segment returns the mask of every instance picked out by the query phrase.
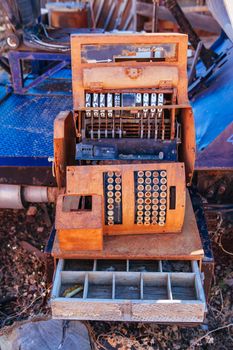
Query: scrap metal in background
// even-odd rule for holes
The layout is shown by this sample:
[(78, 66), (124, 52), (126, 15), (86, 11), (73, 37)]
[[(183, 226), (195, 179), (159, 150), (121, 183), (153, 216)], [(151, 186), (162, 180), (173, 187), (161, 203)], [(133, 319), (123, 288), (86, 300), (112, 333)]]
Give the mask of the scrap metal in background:
[[(165, 0), (165, 4), (172, 14), (181, 28), (182, 32), (188, 34), (189, 40), (194, 49), (197, 50), (198, 46), (198, 45), (201, 41), (201, 40), (194, 30), (192, 26), (188, 20), (187, 19), (184, 13), (176, 0)], [(207, 49), (203, 44), (200, 49), (200, 58), (203, 62), (206, 68), (209, 69), (218, 57), (218, 53), (217, 55), (213, 50), (209, 49)]]
[[(210, 49), (206, 48), (195, 30), (199, 30), (217, 34), (220, 32), (220, 27), (215, 19), (211, 16), (203, 15), (204, 14), (191, 13), (191, 8), (193, 11), (195, 7), (188, 7), (184, 6), (181, 10), (181, 7), (176, 0), (165, 0), (163, 3), (164, 6), (157, 6), (157, 2), (153, 1), (150, 3), (141, 1), (137, 1), (138, 27), (139, 30), (145, 29), (153, 32), (155, 29), (157, 20), (173, 23), (173, 26), (178, 25), (183, 33), (188, 34), (190, 42), (195, 51), (195, 54), (189, 74), (189, 98), (193, 97), (200, 89), (205, 82), (214, 72), (216, 68), (222, 64), (225, 57), (225, 53), (217, 53), (211, 47)], [(205, 68), (201, 74), (200, 73), (196, 74), (196, 66), (200, 59), (203, 63)], [(197, 11), (206, 12), (209, 8), (206, 6), (199, 6)], [(145, 18), (151, 18), (151, 22), (145, 23)]]
[[(8, 38), (8, 45), (14, 46), (20, 49), (21, 35), (25, 46), (31, 47), (24, 52), (12, 50), (9, 54), (10, 63), (6, 58), (0, 58), (1, 66), (8, 72), (12, 73), (13, 88), (16, 93), (23, 94), (29, 91), (30, 88), (34, 87), (61, 70), (69, 63), (69, 35), (73, 30), (60, 29), (60, 31), (57, 35), (57, 30), (48, 31), (38, 20), (40, 12), (38, 2), (32, 4), (30, 0), (26, 1), (30, 6), (25, 6), (25, 1), (17, 0), (13, 0), (14, 8), (11, 0), (3, 0), (2, 6), (7, 13), (13, 31)], [(93, 28), (102, 28), (102, 30), (136, 30), (137, 15), (136, 4), (136, 0), (122, 0), (118, 1), (102, 0), (93, 0), (85, 3), (81, 2), (75, 3), (48, 3), (49, 15), (50, 20), (52, 11), (56, 9), (56, 17), (55, 22), (59, 24), (59, 10), (65, 16), (65, 10), (67, 7), (67, 19), (73, 5), (76, 12), (79, 8), (82, 10), (84, 5), (88, 4), (88, 13), (91, 14), (86, 30), (89, 31)], [(180, 26), (183, 32), (188, 32), (191, 44), (197, 51), (195, 57), (195, 63), (197, 62), (199, 55), (208, 70), (218, 58), (218, 55), (211, 50), (206, 49), (204, 45), (198, 46), (200, 40), (178, 4), (176, 0), (166, 0), (165, 4)], [(38, 60), (50, 62), (45, 71), (41, 74), (40, 69), (41, 63), (37, 71), (34, 63), (33, 75), (30, 76), (30, 81), (25, 80), (22, 62), (30, 57), (31, 64)], [(152, 32), (158, 31), (158, 22), (160, 11), (159, 0), (153, 0), (152, 28)], [(189, 84), (195, 79), (195, 64), (193, 65), (189, 80)], [(64, 55), (64, 59), (57, 58), (60, 50)], [(18, 10), (15, 17), (13, 9), (16, 7)], [(190, 90), (195, 90), (197, 83)], [(37, 51), (30, 52), (33, 47)], [(36, 79), (34, 79), (35, 73), (38, 73)], [(41, 53), (41, 49), (46, 52)], [(69, 21), (65, 22), (69, 25)]]
[[(104, 29), (105, 31), (120, 30), (136, 30), (136, 0), (95, 0), (79, 1), (53, 2), (49, 1), (43, 1), (42, 5), (49, 10), (49, 22), (52, 27), (54, 24), (52, 16), (53, 16), (53, 12), (56, 12), (56, 18), (58, 17), (60, 12), (62, 17), (67, 16), (66, 20), (70, 27), (74, 28), (77, 26), (72, 25), (72, 21), (69, 21), (69, 17), (73, 16), (77, 10), (78, 6), (85, 3), (89, 5), (90, 14), (89, 16), (91, 20), (89, 26), (93, 28), (93, 29), (98, 28)], [(60, 27), (64, 27), (64, 25)]]
[(39, 18), (41, 14), (40, 1), (38, 0), (32, 2), (31, 0), (2, 0), (0, 5), (0, 9), (3, 14), (3, 18), (5, 21), (6, 30), (5, 43), (4, 50), (23, 48), (27, 47), (37, 49), (42, 49), (46, 51), (67, 51), (69, 48), (69, 44), (60, 42), (49, 36), (47, 31), (44, 26), (40, 23)]
[(159, 0), (153, 0), (153, 8), (152, 23), (152, 32), (157, 32), (158, 30), (158, 14)]
[[(221, 31), (221, 28), (216, 20), (211, 16), (207, 15), (208, 11), (208, 6), (184, 6), (182, 8), (188, 20), (191, 24), (194, 30), (207, 32), (213, 35), (219, 35)], [(153, 5), (152, 0), (150, 2), (146, 2), (141, 0), (137, 0), (137, 21), (138, 31), (144, 30), (150, 32), (151, 30), (151, 23), (153, 11)], [(158, 18), (160, 22), (160, 25), (164, 23), (170, 23), (169, 31), (173, 31), (177, 26), (176, 20), (168, 8), (164, 6), (164, 2), (161, 1), (158, 10)], [(167, 30), (165, 26), (164, 30)]]
[[(4, 50), (8, 51), (8, 56), (0, 56), (0, 65), (7, 73), (11, 73), (13, 89), (16, 94), (25, 94), (35, 87), (57, 74), (66, 67), (70, 65), (70, 47), (69, 38), (71, 33), (85, 32), (89, 33), (102, 32), (105, 30), (136, 30), (136, 0), (97, 0), (73, 3), (48, 3), (49, 19), (53, 18), (53, 24), (58, 25), (65, 22), (69, 28), (55, 28), (47, 27), (42, 23), (40, 18), (41, 12), (39, 5), (40, 1), (22, 0), (3, 0), (0, 5), (0, 9), (4, 12), (7, 30), (5, 34), (5, 43)], [(84, 10), (89, 14), (88, 24), (86, 28), (82, 28), (83, 21), (80, 22), (80, 15), (69, 22), (69, 16), (72, 9), (74, 15)], [(24, 70), (24, 62), (30, 63), (31, 69)], [(75, 23), (76, 27), (70, 29), (70, 25)], [(55, 16), (51, 17), (52, 10), (55, 11)]]
[(129, 30), (136, 31), (136, 0), (92, 0), (92, 4), (93, 12), (95, 20), (95, 26), (98, 28), (104, 28), (105, 31), (120, 30)]
[[(182, 32), (187, 33), (189, 37), (189, 40), (192, 46), (196, 51), (190, 71), (189, 76), (189, 98), (194, 97), (196, 93), (200, 92), (203, 87), (205, 87), (205, 83), (214, 73), (216, 69), (217, 69), (226, 62), (226, 52), (221, 52), (219, 53), (215, 52), (213, 48), (207, 49), (199, 37), (186, 17), (184, 13), (176, 0), (165, 0), (165, 4), (172, 14), (181, 28)], [(200, 57), (201, 62), (202, 61), (205, 68), (200, 74), (196, 74), (196, 65)]]
[[(217, 46), (223, 42), (228, 37), (232, 43), (233, 39), (233, 17), (232, 13), (233, 7), (231, 0), (207, 0), (207, 4), (210, 11), (217, 22), (218, 22), (222, 29), (222, 34), (218, 41), (213, 45), (212, 49), (215, 48), (215, 54)], [(196, 92), (198, 92), (206, 87), (206, 83), (208, 79), (213, 75), (215, 71), (223, 65), (227, 61), (226, 56), (227, 56), (226, 51), (222, 50), (214, 60), (212, 65), (208, 68), (204, 74), (199, 72), (198, 79), (194, 83), (190, 85), (189, 89), (189, 93), (190, 97), (194, 96)], [(191, 69), (190, 79), (193, 71)], [(192, 78), (189, 82), (192, 83)]]
[[(66, 51), (70, 49), (69, 36), (67, 41), (67, 33), (66, 28), (62, 25), (63, 31), (58, 32), (52, 28), (45, 27), (41, 20), (40, 0), (1, 0), (0, 9), (4, 14), (4, 18), (6, 22), (7, 30), (6, 44), (8, 45), (8, 49), (16, 49), (23, 44), (28, 48), (42, 49), (46, 51)], [(56, 12), (54, 16), (54, 21), (50, 21), (50, 24), (59, 27), (59, 11), (63, 17), (67, 17), (67, 20), (63, 19), (63, 22), (71, 29), (70, 23), (75, 24), (74, 29), (80, 28), (87, 29), (99, 28), (110, 31), (113, 30), (136, 30), (136, 0), (94, 0), (90, 1), (67, 2), (65, 3), (59, 2), (47, 4), (50, 20), (52, 12)], [(83, 21), (79, 15), (78, 19), (79, 23), (75, 21), (68, 22), (70, 13), (74, 15), (85, 10), (91, 19), (87, 21)], [(66, 39), (64, 42), (64, 35)]]
[[(14, 51), (10, 51), (8, 55), (10, 68), (11, 68), (12, 82), (15, 93), (22, 94), (29, 92), (30, 89), (35, 87), (39, 85), (63, 69), (70, 65), (70, 61), (71, 61), (69, 53), (65, 53), (57, 52), (59, 53), (44, 52), (40, 52)], [(24, 61), (31, 62), (31, 63), (36, 62), (39, 64), (39, 62), (50, 62), (47, 66), (48, 68), (43, 70), (40, 74), (36, 74), (36, 78), (29, 74), (24, 77), (22, 62)], [(58, 91), (58, 87), (54, 90)]]
[(207, 0), (207, 4), (210, 11), (215, 19), (219, 24), (232, 42), (233, 40), (233, 4), (232, 0)]

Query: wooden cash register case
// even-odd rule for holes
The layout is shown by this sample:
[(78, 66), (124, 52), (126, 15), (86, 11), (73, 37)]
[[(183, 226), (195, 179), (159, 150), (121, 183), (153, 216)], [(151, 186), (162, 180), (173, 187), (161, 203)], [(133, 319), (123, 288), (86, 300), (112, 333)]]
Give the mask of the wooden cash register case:
[[(119, 34), (73, 35), (71, 41), (74, 112), (61, 112), (55, 120), (54, 129), (54, 168), (58, 186), (65, 189), (57, 200), (56, 219), (56, 235), (52, 253), (55, 259), (60, 259), (56, 274), (52, 297), (53, 316), (71, 319), (142, 320), (161, 322), (202, 322), (205, 311), (205, 305), (200, 272), (203, 251), (189, 194), (185, 187), (191, 183), (195, 158), (195, 132), (192, 110), (189, 104), (187, 94), (187, 35), (173, 34)], [(69, 300), (63, 297), (64, 288), (77, 282), (84, 287), (82, 295)], [(189, 271), (177, 270), (166, 271), (161, 267), (167, 265), (163, 261), (185, 261), (193, 266)], [(143, 265), (142, 270), (133, 270), (128, 267), (135, 264)], [(118, 268), (121, 260), (126, 261), (126, 267)], [(98, 269), (102, 261), (106, 261), (105, 268)], [(87, 265), (93, 267), (82, 267), (83, 259)], [(65, 268), (74, 261), (71, 270)], [(160, 268), (149, 268), (159, 263)]]

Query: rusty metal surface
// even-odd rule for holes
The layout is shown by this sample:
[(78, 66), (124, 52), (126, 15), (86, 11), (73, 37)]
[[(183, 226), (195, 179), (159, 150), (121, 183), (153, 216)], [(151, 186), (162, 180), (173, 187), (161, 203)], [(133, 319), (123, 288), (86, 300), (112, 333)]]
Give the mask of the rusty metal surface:
[(204, 287), (205, 295), (208, 302), (208, 298), (209, 300), (211, 290), (212, 282), (214, 274), (214, 266), (215, 268), (214, 262), (204, 260), (202, 263), (202, 271), (204, 275)]
[(48, 166), (32, 166), (28, 167), (28, 166), (23, 167), (21, 166), (2, 166), (0, 169), (0, 184), (16, 184), (42, 186), (40, 185), (49, 186), (56, 186), (56, 181), (52, 174), (52, 168)]
[(211, 242), (209, 236), (209, 234), (206, 221), (201, 197), (198, 193), (194, 188), (190, 188), (190, 192), (192, 203), (192, 204), (195, 214), (197, 224), (201, 239), (203, 248), (204, 250), (204, 260), (209, 261), (213, 262), (213, 255)]
[(214, 257), (212, 248), (211, 237), (210, 239), (207, 223), (203, 205), (202, 197), (201, 197), (196, 188), (190, 188), (190, 192), (192, 203), (194, 209), (195, 215), (202, 244), (204, 252), (204, 257), (202, 261), (202, 270), (204, 278), (204, 287), (205, 295), (208, 301), (210, 293), (214, 271)]
[(70, 8), (67, 12), (64, 8), (64, 10), (56, 10), (56, 8), (51, 10), (50, 19), (51, 23), (50, 23), (52, 27), (59, 28), (87, 28), (88, 26), (88, 16), (87, 9), (83, 8), (78, 11), (75, 9), (72, 11)]
[[(197, 178), (197, 188), (202, 197), (206, 198), (207, 202), (210, 204), (220, 205), (223, 204), (228, 205), (232, 203), (233, 193), (232, 183), (233, 181), (233, 174), (230, 169), (226, 171), (220, 170), (201, 170), (197, 172), (198, 177)], [(206, 202), (204, 206), (208, 205)]]

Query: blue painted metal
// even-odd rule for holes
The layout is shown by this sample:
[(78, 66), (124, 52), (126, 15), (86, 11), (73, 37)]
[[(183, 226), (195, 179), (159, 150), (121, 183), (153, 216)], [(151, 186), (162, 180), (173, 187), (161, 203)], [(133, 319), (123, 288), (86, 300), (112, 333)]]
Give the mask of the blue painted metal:
[(233, 170), (233, 122), (231, 122), (219, 136), (213, 141), (202, 151), (198, 152), (198, 156), (196, 160), (195, 169), (198, 170), (202, 169), (207, 170), (211, 169), (228, 170)]
[(13, 155), (14, 156), (6, 157), (1, 157), (0, 155), (0, 167), (2, 166), (6, 167), (10, 166), (21, 167), (28, 167), (32, 166), (39, 167), (48, 166), (52, 166), (52, 159), (51, 157), (51, 162), (49, 157), (27, 157), (29, 156), (21, 157), (16, 157)]
[[(233, 45), (229, 40), (222, 37), (214, 46), (217, 53), (226, 52), (226, 57), (222, 64), (216, 68), (212, 75), (205, 82), (206, 87), (202, 88), (198, 94), (197, 93), (191, 102), (194, 111), (196, 131), (197, 157), (196, 166), (197, 169), (204, 168), (210, 169), (225, 168), (233, 168), (233, 159), (232, 155), (233, 151), (233, 144), (227, 141), (230, 136), (228, 133), (224, 134), (224, 130), (230, 126), (233, 120), (233, 73), (232, 69), (233, 65)], [(204, 73), (205, 69), (201, 63), (197, 67), (198, 76)], [(222, 142), (213, 144), (220, 134), (222, 134)], [(229, 147), (232, 146), (230, 153), (229, 151)]]
[[(49, 78), (53, 77), (54, 74), (57, 73), (65, 67), (70, 64), (71, 60), (70, 53), (39, 52), (17, 51), (10, 51), (8, 54), (9, 62), (11, 70), (13, 87), (15, 93), (19, 94), (23, 94), (27, 93), (31, 89), (43, 82)], [(22, 69), (22, 61), (26, 61), (24, 60), (33, 62), (44, 61), (44, 62), (49, 61), (53, 62), (54, 64), (47, 67), (46, 71), (36, 77), (29, 76), (30, 79), (25, 78)]]
[(48, 158), (53, 156), (53, 122), (57, 114), (62, 110), (73, 110), (72, 98), (67, 96), (62, 98), (57, 96), (33, 96), (27, 95), (23, 96), (13, 94), (0, 104), (0, 165), (36, 165), (41, 166), (50, 164)]
[(10, 86), (8, 74), (4, 71), (0, 71), (0, 104), (12, 91), (12, 90)]
[[(233, 109), (232, 99), (233, 89), (233, 76), (232, 72), (233, 54), (232, 44), (226, 39), (217, 50), (219, 52), (224, 50), (228, 50), (227, 62), (214, 73), (206, 82), (206, 89), (204, 89), (197, 94), (191, 102), (194, 112), (196, 127), (196, 139), (198, 152), (204, 149), (225, 129), (225, 127), (232, 121)], [(202, 74), (204, 69), (203, 65), (201, 63), (198, 67), (198, 74)], [(226, 105), (229, 108), (226, 110)]]
[(5, 98), (7, 94), (8, 94), (7, 89), (5, 86), (0, 85), (0, 102)]
[(49, 95), (49, 96), (53, 95), (58, 96), (56, 95), (63, 96), (72, 96), (72, 81), (67, 79), (62, 79), (58, 78), (60, 79), (47, 79), (43, 82), (33, 88), (30, 88), (28, 93), (30, 93), (30, 95)]
[(53, 76), (54, 79), (63, 79), (72, 80), (72, 74), (71, 69), (65, 68), (55, 73)]

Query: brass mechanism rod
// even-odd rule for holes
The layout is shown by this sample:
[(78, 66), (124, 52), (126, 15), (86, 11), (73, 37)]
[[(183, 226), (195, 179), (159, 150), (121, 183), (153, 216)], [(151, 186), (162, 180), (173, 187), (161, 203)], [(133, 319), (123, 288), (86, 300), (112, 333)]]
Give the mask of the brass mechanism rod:
[[(121, 111), (132, 111), (136, 114), (138, 110), (142, 110), (145, 109), (145, 107), (146, 106), (140, 106), (134, 107), (130, 106), (128, 107), (91, 107), (85, 108), (87, 107), (81, 107), (75, 110), (78, 111), (87, 111), (85, 110), (92, 111), (106, 110)], [(189, 104), (181, 104), (179, 105), (170, 105), (152, 106), (148, 106), (146, 107), (148, 109), (174, 109), (172, 108), (180, 109), (191, 108)]]

